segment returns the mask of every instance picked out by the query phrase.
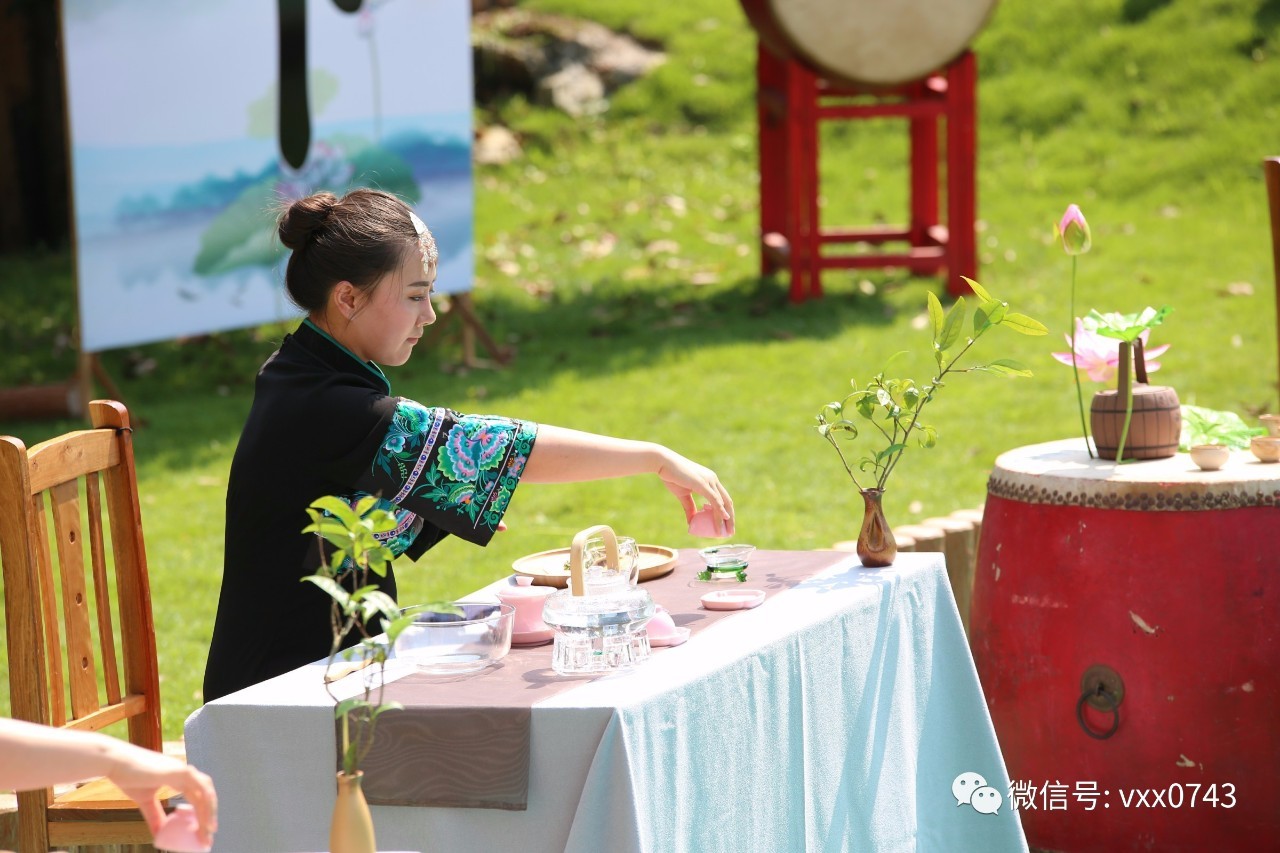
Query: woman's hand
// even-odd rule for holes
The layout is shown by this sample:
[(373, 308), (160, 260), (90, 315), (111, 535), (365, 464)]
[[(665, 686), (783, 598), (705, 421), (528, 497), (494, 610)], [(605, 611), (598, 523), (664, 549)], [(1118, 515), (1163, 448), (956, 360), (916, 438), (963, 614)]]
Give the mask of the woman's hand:
[(666, 487), (681, 503), (687, 523), (697, 509), (694, 495), (700, 496), (713, 506), (723, 522), (728, 536), (734, 532), (734, 513), (732, 500), (714, 472), (659, 444), (616, 438), (539, 423), (537, 438), (523, 473), (524, 481), (543, 483), (573, 482), (652, 473), (658, 474)]
[(159, 788), (166, 785), (179, 790), (194, 808), (198, 823), (197, 834), (203, 844), (209, 844), (217, 827), (216, 793), (210, 777), (179, 759), (103, 734), (56, 728), (0, 717), (0, 753), (6, 757), (0, 764), (0, 789), (32, 790), (104, 776), (110, 779), (137, 804), (153, 835), (164, 821), (165, 815), (156, 795)]
[(657, 472), (667, 489), (680, 500), (688, 523), (698, 508), (692, 495), (697, 494), (706, 499), (723, 521), (726, 536), (731, 536), (735, 531), (735, 519), (732, 499), (715, 472), (666, 448), (662, 448), (663, 462)]
[[(166, 786), (177, 789), (194, 808), (198, 824), (197, 835), (202, 844), (209, 845), (216, 830), (216, 795), (211, 778), (194, 767), (170, 756), (139, 748), (120, 749), (115, 757), (115, 765), (105, 775), (117, 784), (125, 794), (137, 804), (153, 835), (157, 832), (166, 815), (157, 797), (158, 788)], [(121, 742), (124, 748), (130, 744)]]

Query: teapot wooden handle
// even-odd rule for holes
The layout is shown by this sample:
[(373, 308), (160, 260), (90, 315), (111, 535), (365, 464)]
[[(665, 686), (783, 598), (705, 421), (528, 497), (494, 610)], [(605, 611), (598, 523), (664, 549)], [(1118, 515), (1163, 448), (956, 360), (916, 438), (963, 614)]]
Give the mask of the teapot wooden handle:
[(617, 538), (612, 528), (607, 525), (595, 525), (576, 534), (572, 542), (570, 557), (570, 589), (573, 596), (581, 597), (585, 595), (585, 587), (583, 557), (587, 541), (594, 536), (601, 536), (605, 544), (606, 567), (617, 569), (620, 565)]

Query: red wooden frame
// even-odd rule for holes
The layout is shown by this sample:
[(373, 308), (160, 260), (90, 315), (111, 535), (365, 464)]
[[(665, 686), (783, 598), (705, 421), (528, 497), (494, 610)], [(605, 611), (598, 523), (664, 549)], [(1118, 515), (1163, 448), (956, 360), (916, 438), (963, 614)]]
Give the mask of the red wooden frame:
[[(830, 269), (903, 267), (925, 274), (947, 273), (948, 292), (959, 295), (970, 292), (961, 275), (977, 278), (976, 215), (976, 59), (970, 50), (924, 80), (888, 88), (861, 89), (825, 80), (797, 60), (781, 57), (760, 43), (757, 64), (757, 100), (761, 211), (761, 270), (764, 276), (786, 269), (790, 272), (790, 299), (793, 303), (822, 296), (821, 270)], [(908, 119), (910, 139), (910, 222), (904, 227), (821, 228), (819, 208), (819, 121), (834, 119), (861, 119), (897, 117)], [(906, 250), (853, 255), (823, 255), (824, 245), (853, 242), (876, 244), (906, 242)], [(939, 123), (945, 123), (946, 221), (939, 221)]]

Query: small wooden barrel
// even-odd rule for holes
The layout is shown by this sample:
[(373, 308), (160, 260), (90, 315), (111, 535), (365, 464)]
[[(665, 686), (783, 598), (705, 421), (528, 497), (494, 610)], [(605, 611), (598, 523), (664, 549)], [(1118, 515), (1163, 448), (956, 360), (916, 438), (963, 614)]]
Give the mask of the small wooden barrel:
[[(1150, 386), (1143, 383), (1134, 383), (1132, 413), (1124, 450), (1124, 459), (1160, 459), (1174, 456), (1178, 451), (1181, 423), (1180, 404), (1175, 390), (1166, 386)], [(1091, 406), (1091, 430), (1098, 454), (1101, 458), (1115, 460), (1125, 419), (1125, 400), (1115, 389), (1095, 393)]]

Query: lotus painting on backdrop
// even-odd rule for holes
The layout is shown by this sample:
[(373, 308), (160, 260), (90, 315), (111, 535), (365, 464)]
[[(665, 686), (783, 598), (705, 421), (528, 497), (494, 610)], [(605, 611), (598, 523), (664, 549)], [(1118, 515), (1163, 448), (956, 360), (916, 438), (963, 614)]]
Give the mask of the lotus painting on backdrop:
[(282, 289), (285, 252), (274, 235), (273, 221), (282, 204), (313, 191), (369, 186), (395, 193), (411, 204), (436, 235), (441, 251), (438, 291), (465, 292), (472, 284), (471, 70), (468, 3), (463, 0), (342, 0), (208, 0), (202, 3), (123, 0), (64, 0), (63, 22), (72, 160), (72, 193), (82, 349), (87, 352), (254, 325), (297, 315)]

